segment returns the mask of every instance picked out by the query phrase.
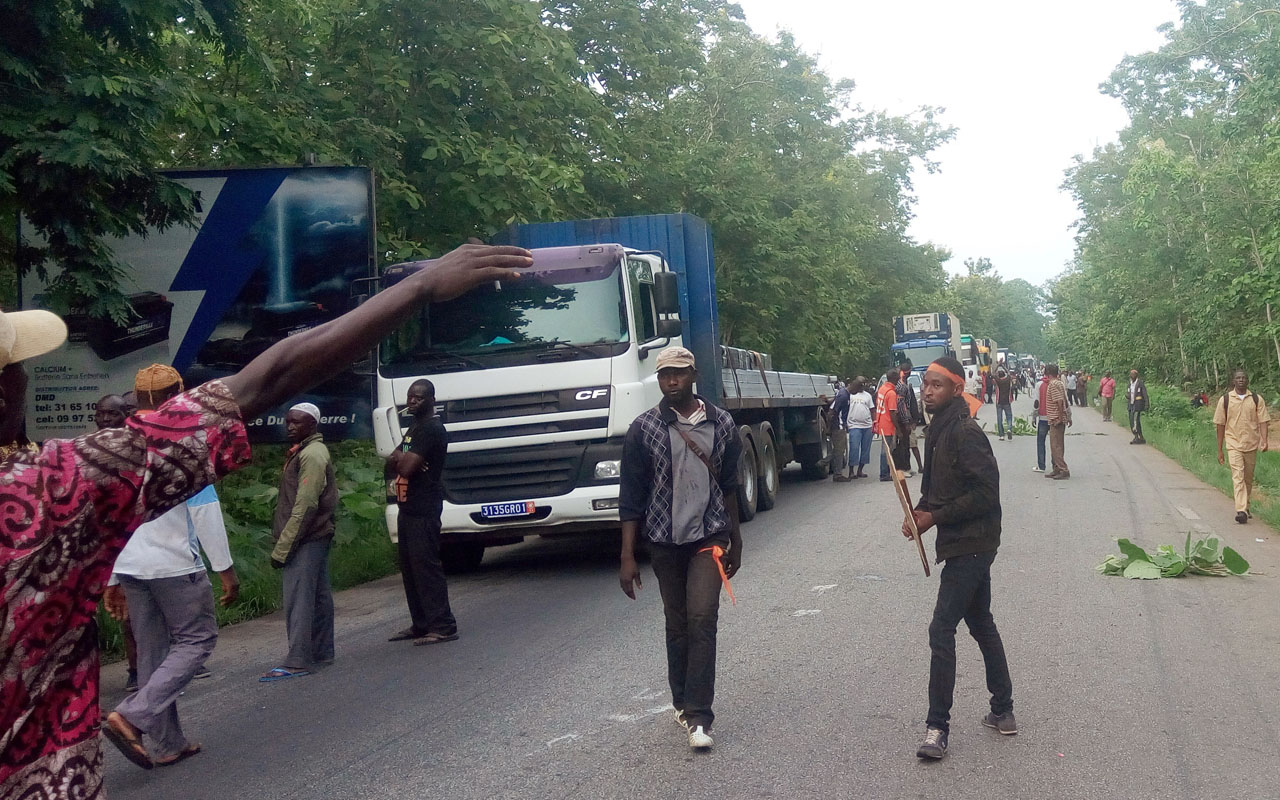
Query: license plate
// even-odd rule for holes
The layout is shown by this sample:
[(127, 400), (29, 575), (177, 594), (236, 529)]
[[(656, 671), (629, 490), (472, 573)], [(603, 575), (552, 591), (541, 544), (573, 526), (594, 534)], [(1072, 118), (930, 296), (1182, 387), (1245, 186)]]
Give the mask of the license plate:
[(521, 517), (533, 515), (536, 511), (536, 504), (532, 501), (524, 501), (522, 502), (514, 502), (482, 505), (480, 512), (481, 516), (488, 519)]

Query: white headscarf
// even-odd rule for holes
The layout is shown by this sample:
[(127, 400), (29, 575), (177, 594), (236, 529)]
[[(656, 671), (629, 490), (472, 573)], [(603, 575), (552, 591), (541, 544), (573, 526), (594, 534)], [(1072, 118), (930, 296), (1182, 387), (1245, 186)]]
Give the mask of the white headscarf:
[(317, 406), (311, 403), (304, 402), (295, 405), (290, 408), (290, 412), (295, 411), (309, 415), (319, 423), (321, 418), (320, 412)]

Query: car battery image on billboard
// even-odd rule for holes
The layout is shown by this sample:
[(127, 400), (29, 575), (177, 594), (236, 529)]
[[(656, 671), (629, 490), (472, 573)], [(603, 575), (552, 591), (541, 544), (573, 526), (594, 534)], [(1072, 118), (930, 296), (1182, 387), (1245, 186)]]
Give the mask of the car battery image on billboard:
[(96, 318), (81, 310), (75, 310), (65, 316), (69, 343), (87, 345), (100, 360), (110, 361), (154, 344), (168, 342), (174, 304), (164, 296), (155, 292), (140, 292), (127, 298), (133, 312), (129, 320), (121, 325), (108, 318)]

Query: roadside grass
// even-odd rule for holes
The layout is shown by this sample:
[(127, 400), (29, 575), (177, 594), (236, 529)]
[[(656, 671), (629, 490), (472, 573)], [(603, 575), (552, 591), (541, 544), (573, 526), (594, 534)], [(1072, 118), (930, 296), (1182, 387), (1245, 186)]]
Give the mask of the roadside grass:
[[(219, 626), (251, 619), (273, 612), (281, 607), (281, 572), (271, 566), (269, 556), (274, 544), (271, 534), (278, 485), (286, 449), (284, 445), (259, 445), (254, 448), (252, 464), (216, 484), (234, 563), (240, 582), (240, 598), (230, 608), (216, 607)], [(395, 546), (390, 542), (384, 521), (385, 495), (382, 466), (371, 441), (346, 441), (327, 444), (333, 459), (340, 496), (334, 543), (330, 556), (331, 581), (335, 591), (389, 575), (397, 570)], [(98, 617), (100, 642), (105, 661), (123, 657), (123, 636), (119, 624), (99, 608)], [(220, 581), (211, 573), (215, 598), (219, 597)]]
[[(1212, 423), (1213, 407), (1192, 409), (1187, 398), (1176, 389), (1150, 386), (1152, 412), (1144, 414), (1142, 420), (1143, 433), (1148, 443), (1167, 455), (1200, 479), (1231, 497), (1233, 493), (1229, 466), (1217, 464), (1216, 428)], [(1273, 429), (1271, 442), (1272, 450), (1258, 454), (1252, 506), (1255, 521), (1262, 521), (1280, 531), (1280, 454), (1276, 448), (1280, 446)], [(1117, 425), (1128, 432), (1128, 411), (1119, 404), (1123, 397), (1118, 397), (1112, 418)], [(1090, 400), (1097, 409), (1097, 397)]]

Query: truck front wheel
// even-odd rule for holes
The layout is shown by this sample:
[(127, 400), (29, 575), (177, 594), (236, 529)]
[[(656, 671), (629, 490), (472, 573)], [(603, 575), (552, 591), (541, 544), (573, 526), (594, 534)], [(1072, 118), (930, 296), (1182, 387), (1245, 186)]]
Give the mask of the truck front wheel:
[(472, 572), (478, 569), (482, 561), (486, 545), (470, 543), (450, 543), (442, 545), (440, 555), (445, 571), (451, 574), (459, 574)]

